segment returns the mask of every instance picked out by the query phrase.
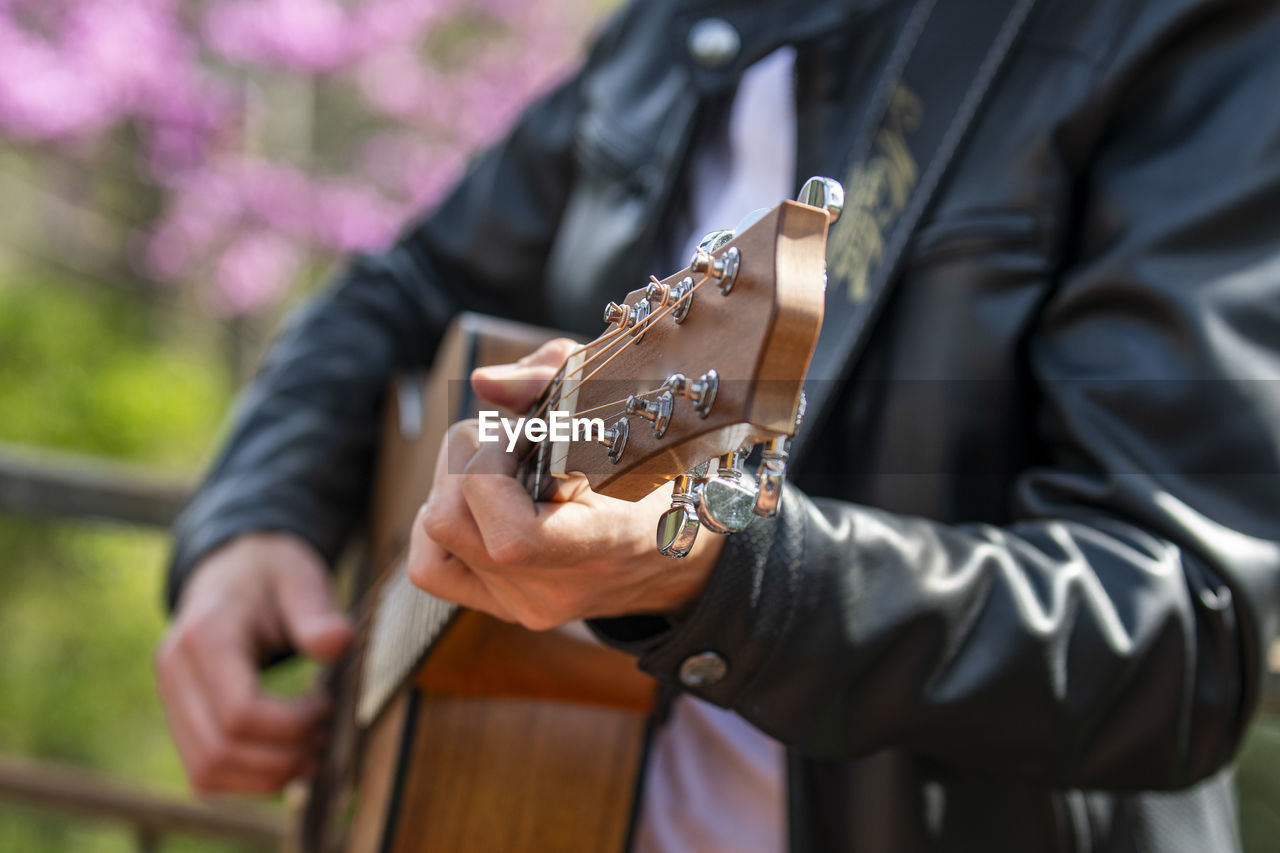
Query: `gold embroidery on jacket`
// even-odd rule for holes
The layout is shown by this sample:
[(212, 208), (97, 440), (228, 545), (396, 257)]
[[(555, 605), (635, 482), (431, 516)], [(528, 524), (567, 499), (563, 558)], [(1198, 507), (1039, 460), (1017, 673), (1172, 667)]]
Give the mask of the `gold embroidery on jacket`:
[(864, 163), (854, 163), (845, 177), (846, 199), (843, 213), (833, 229), (828, 261), (831, 279), (846, 282), (849, 300), (857, 303), (866, 298), (871, 268), (882, 259), (885, 247), (885, 236), (890, 226), (903, 211), (918, 177), (918, 166), (906, 143), (906, 135), (918, 128), (922, 117), (923, 107), (918, 96), (900, 82), (892, 94), (883, 124), (876, 133), (872, 156)]

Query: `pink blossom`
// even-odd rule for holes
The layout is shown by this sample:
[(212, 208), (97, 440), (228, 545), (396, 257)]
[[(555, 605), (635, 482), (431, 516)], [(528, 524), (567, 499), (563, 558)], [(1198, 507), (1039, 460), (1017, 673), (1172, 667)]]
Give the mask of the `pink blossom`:
[(302, 170), (286, 164), (249, 160), (229, 167), (237, 197), (246, 214), (255, 219), (257, 224), (274, 229), (299, 240), (314, 240), (315, 196), (316, 192), (312, 179)]
[(315, 236), (322, 245), (330, 246), (344, 253), (375, 248), (384, 245), (396, 232), (403, 219), (400, 211), (364, 185), (348, 181), (335, 181), (317, 189), (315, 201)]
[(239, 235), (221, 253), (216, 270), (217, 292), (211, 299), (211, 307), (220, 314), (245, 314), (269, 304), (284, 294), (301, 265), (301, 256), (296, 246), (279, 235), (264, 231), (249, 231)]
[[(221, 313), (252, 311), (275, 300), (302, 269), (307, 252), (325, 255), (379, 247), (392, 238), (405, 219), (438, 200), (461, 172), (471, 150), (500, 136), (528, 100), (549, 86), (572, 62), (597, 7), (586, 0), (249, 0), (0, 0), (0, 136), (36, 143), (51, 142), (85, 160), (105, 134), (127, 123), (135, 133), (141, 166), (136, 177), (162, 193), (163, 210), (140, 240), (139, 260), (154, 278), (175, 281), (208, 281), (208, 304)], [(273, 102), (248, 100), (266, 67), (271, 75), (307, 78), (321, 110), (337, 105), (338, 121), (323, 113), (306, 120), (321, 135), (338, 126), (351, 140), (322, 138), (315, 161), (286, 157), (270, 144)], [(447, 38), (458, 15), (497, 24), (450, 55), (447, 69), (435, 63), (425, 45)]]
[(359, 47), (354, 41), (348, 18), (341, 5), (333, 0), (223, 0), (210, 6), (204, 18), (204, 29), (209, 47), (228, 60), (310, 72), (332, 70), (347, 61)]

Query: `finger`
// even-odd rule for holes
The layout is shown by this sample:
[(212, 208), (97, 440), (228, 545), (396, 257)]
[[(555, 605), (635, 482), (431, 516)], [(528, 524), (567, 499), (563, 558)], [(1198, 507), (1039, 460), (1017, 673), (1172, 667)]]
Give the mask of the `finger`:
[(307, 741), (329, 709), (329, 699), (318, 693), (288, 700), (262, 694), (254, 650), (230, 637), (210, 631), (198, 640), (188, 643), (188, 656), (195, 676), (215, 718), (218, 730), (229, 738), (241, 740), (255, 740), (288, 745)]
[(301, 744), (256, 743), (237, 740), (220, 730), (211, 708), (208, 694), (189, 668), (174, 673), (166, 680), (170, 701), (165, 703), (171, 729), (193, 787), (202, 792), (259, 792), (276, 790), (300, 772), (313, 758), (315, 738)]
[(288, 571), (273, 572), (272, 594), (287, 636), (293, 648), (310, 658), (327, 662), (335, 660), (348, 647), (353, 635), (353, 628), (347, 616), (335, 606), (332, 597), (330, 577), (319, 563), (304, 569), (295, 567)]
[[(461, 491), (482, 543), (484, 551), (492, 562), (500, 566), (530, 563), (541, 557), (541, 535), (537, 505), (514, 477), (514, 460), (499, 448), (489, 445), (483, 447), (472, 457), (461, 480)], [(465, 560), (471, 555), (459, 553)]]
[(446, 552), (459, 555), (465, 561), (480, 558), (483, 553), (483, 542), (476, 524), (463, 495), (464, 473), (477, 450), (478, 441), (474, 422), (462, 422), (451, 427), (445, 441), (438, 454), (433, 486), (426, 502), (420, 510), (415, 525), (415, 536), (419, 530), (427, 537)]
[(497, 365), (479, 368), (472, 372), (471, 380), (473, 389), (479, 397), (492, 405), (514, 411), (524, 411), (530, 407), (573, 350), (577, 348), (577, 344), (568, 338), (559, 338), (550, 341), (528, 356), (512, 364)]
[(463, 562), (426, 537), (416, 535), (410, 549), (407, 565), (408, 578), (416, 587), (437, 597), (470, 609), (479, 610), (501, 618), (507, 618), (502, 607), (483, 583)]

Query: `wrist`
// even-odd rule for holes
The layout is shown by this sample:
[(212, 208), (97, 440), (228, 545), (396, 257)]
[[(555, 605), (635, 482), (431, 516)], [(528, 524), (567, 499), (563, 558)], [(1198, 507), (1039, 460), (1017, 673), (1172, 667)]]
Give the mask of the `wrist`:
[(304, 564), (319, 567), (322, 571), (325, 564), (323, 558), (311, 543), (297, 534), (280, 530), (252, 530), (236, 534), (216, 545), (194, 561), (183, 579), (175, 608), (175, 613), (181, 610), (186, 601), (210, 588), (226, 587), (239, 588), (239, 575), (259, 575), (273, 571), (275, 566)]
[[(661, 590), (652, 607), (647, 608), (647, 612), (666, 614), (677, 620), (687, 617), (693, 610), (700, 599), (718, 563), (724, 548), (726, 537), (703, 530), (688, 556), (678, 561), (678, 569), (670, 573), (671, 583), (668, 588)], [(670, 558), (658, 556), (667, 563), (675, 562)]]

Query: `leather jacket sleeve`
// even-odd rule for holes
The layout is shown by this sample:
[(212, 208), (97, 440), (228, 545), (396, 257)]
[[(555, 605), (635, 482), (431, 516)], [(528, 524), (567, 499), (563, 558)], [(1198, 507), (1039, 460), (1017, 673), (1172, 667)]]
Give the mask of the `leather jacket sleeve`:
[[(1135, 82), (1085, 169), (1070, 258), (1025, 340), (1041, 461), (1010, 482), (1008, 524), (944, 523), (806, 495), (789, 484), (780, 516), (732, 536), (704, 594), (689, 617), (655, 632), (652, 619), (596, 620), (600, 636), (640, 655), (641, 668), (741, 716), (804, 755), (843, 760), (890, 748), (931, 760), (1060, 787), (1173, 790), (1201, 779), (1231, 759), (1259, 697), (1280, 586), (1280, 235), (1280, 110), (1262, 109), (1280, 72), (1273, 48), (1248, 35), (1238, 44), (1220, 40), (1196, 62), (1171, 50), (1180, 72), (1162, 64)], [(711, 650), (728, 663), (720, 679), (690, 678), (689, 658)]]
[(393, 374), (428, 363), (451, 316), (462, 309), (522, 318), (528, 322), (546, 322), (537, 271), (543, 271), (571, 184), (573, 128), (580, 109), (583, 78), (620, 32), (620, 20), (602, 32), (588, 61), (576, 75), (528, 109), (506, 139), (476, 159), (463, 180), (433, 212), (409, 226), (388, 251), (359, 257), (328, 290), (297, 313), (272, 347), (257, 376), (239, 398), (227, 442), (177, 524), (166, 595), (171, 608), (190, 569), (209, 551), (243, 532), (268, 530), (289, 531), (308, 541), (331, 562), (365, 508), (383, 392)]

